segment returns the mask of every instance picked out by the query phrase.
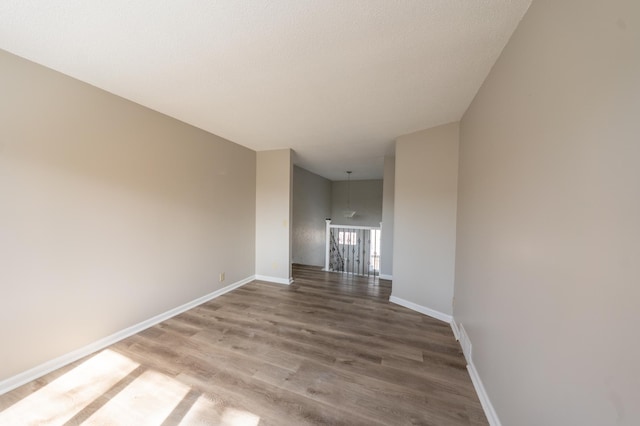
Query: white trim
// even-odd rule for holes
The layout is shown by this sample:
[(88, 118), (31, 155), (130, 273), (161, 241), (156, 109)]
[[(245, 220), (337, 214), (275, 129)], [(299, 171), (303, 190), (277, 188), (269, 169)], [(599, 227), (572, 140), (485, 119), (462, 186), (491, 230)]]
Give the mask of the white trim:
[(83, 347), (65, 354), (4, 380), (0, 381), (0, 395), (1, 395), (27, 383), (37, 379), (50, 372), (67, 365), (77, 360), (107, 347), (170, 318), (204, 303), (251, 282), (255, 279), (255, 275), (244, 279), (217, 290), (213, 292), (165, 312), (89, 344)]
[(452, 316), (432, 309), (430, 308), (419, 305), (391, 295), (389, 299), (390, 302), (403, 306), (407, 308), (421, 313), (439, 320), (449, 323), (452, 321)]
[(471, 362), (472, 358), (472, 345), (470, 340), (463, 325), (461, 323), (458, 329), (459, 335), (459, 342), (463, 352), (465, 358), (467, 362)]
[(460, 339), (460, 332), (454, 318), (452, 318), (452, 320), (450, 324), (455, 338), (458, 342)]
[(391, 275), (383, 274), (379, 274), (379, 278), (382, 279), (389, 280), (393, 280), (393, 276)]
[(491, 426), (501, 426), (501, 423), (493, 406), (490, 401), (483, 384), (473, 362), (468, 360), (467, 369), (486, 416), (488, 421)]
[(322, 270), (326, 271), (329, 270), (330, 252), (330, 229), (331, 219), (325, 219), (326, 224), (325, 235), (325, 260), (324, 269)]
[(294, 282), (293, 278), (285, 279), (287, 278), (281, 278), (268, 276), (260, 275), (255, 275), (255, 280), (265, 281), (273, 283), (288, 285), (292, 284)]
[(475, 390), (488, 421), (491, 426), (502, 426), (502, 425), (486, 391), (472, 359), (472, 345), (470, 340), (463, 325), (458, 326), (454, 318), (451, 323), (455, 335), (456, 332), (467, 363), (467, 369), (473, 384)]
[(329, 227), (332, 228), (341, 228), (349, 230), (350, 229), (355, 229), (374, 230), (379, 230), (380, 228), (381, 227), (366, 226), (346, 225), (330, 224)]

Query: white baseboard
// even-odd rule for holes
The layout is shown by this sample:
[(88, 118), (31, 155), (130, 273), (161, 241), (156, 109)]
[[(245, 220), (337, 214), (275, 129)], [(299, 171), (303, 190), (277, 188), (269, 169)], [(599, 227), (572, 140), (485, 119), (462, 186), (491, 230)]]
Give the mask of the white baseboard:
[(472, 345), (470, 340), (463, 325), (458, 326), (455, 321), (453, 318), (451, 325), (455, 335), (456, 333), (467, 362), (467, 368), (474, 387), (482, 406), (488, 421), (491, 426), (501, 426), (501, 423), (493, 406), (485, 389), (481, 379), (472, 360)]
[(391, 302), (403, 306), (407, 308), (421, 313), (436, 319), (449, 323), (452, 321), (452, 316), (417, 304), (408, 301), (394, 296), (392, 295), (389, 300)]
[(461, 323), (458, 329), (459, 339), (459, 343), (461, 347), (465, 358), (467, 362), (471, 362), (472, 358), (472, 345), (470, 340), (463, 325)]
[(382, 279), (389, 280), (393, 280), (393, 276), (391, 275), (383, 274), (379, 274), (379, 278)]
[(460, 332), (456, 323), (454, 319), (452, 317), (452, 320), (450, 324), (455, 338), (458, 342), (460, 339)]
[(292, 284), (294, 281), (293, 277), (288, 279), (284, 278), (273, 277), (261, 275), (255, 275), (255, 280), (265, 281), (273, 283), (288, 285)]
[(41, 377), (50, 372), (67, 365), (77, 360), (109, 346), (170, 318), (220, 296), (226, 293), (251, 282), (255, 279), (255, 276), (251, 276), (182, 305), (165, 312), (108, 336), (83, 347), (58, 357), (4, 380), (0, 381), (0, 395)]
[(486, 416), (488, 421), (491, 426), (501, 426), (501, 423), (493, 406), (491, 403), (473, 362), (468, 362), (467, 369), (471, 378), (472, 382), (477, 393)]

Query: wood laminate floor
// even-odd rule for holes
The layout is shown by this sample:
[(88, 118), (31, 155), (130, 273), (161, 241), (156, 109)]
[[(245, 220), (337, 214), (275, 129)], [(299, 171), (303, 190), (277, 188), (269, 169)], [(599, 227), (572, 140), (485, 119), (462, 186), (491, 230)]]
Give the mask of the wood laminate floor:
[(4, 395), (0, 396), (0, 424), (91, 424), (156, 425), (198, 424), (235, 426), (246, 425), (296, 425), (319, 424), (364, 425), (487, 425), (486, 419), (465, 367), (465, 361), (449, 325), (388, 302), (392, 284), (388, 281), (345, 276), (296, 265), (294, 269), (295, 284), (287, 286), (256, 281), (157, 325)]

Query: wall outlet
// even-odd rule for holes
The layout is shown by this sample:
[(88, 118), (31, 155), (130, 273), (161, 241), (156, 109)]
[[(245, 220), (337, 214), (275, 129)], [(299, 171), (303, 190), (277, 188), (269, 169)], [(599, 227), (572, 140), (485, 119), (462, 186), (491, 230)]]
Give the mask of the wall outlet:
[(223, 282), (225, 279), (225, 272), (221, 272), (219, 275), (219, 282)]

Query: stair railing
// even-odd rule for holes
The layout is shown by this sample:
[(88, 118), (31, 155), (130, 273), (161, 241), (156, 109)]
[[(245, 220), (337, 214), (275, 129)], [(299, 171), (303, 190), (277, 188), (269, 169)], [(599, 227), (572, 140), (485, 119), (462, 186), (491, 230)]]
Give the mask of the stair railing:
[(325, 270), (363, 276), (379, 276), (381, 227), (335, 225), (331, 223), (331, 219), (326, 219), (326, 239)]

